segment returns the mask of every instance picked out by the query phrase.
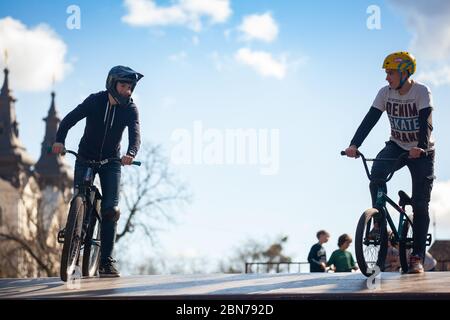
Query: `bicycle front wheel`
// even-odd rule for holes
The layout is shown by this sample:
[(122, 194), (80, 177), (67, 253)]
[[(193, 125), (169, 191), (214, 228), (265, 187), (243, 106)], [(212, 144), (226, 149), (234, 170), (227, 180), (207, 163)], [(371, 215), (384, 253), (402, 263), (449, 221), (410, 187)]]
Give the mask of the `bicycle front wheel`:
[(101, 225), (99, 220), (97, 217), (95, 212), (92, 212), (87, 230), (84, 247), (83, 254), (82, 272), (83, 276), (93, 277), (97, 274), (100, 258), (100, 237)]
[(360, 218), (357, 226), (355, 238), (355, 249), (356, 257), (360, 271), (367, 277), (371, 276), (375, 271), (377, 265), (383, 272), (387, 250), (387, 234), (386, 221), (382, 216), (377, 209), (372, 208), (365, 211)]
[(77, 196), (72, 200), (69, 212), (65, 229), (64, 242), (61, 259), (60, 274), (61, 280), (65, 282), (71, 277), (77, 275), (81, 276), (81, 270), (77, 270), (79, 269), (78, 263), (81, 245), (81, 239), (83, 224), (83, 220), (85, 212), (85, 204), (82, 196)]

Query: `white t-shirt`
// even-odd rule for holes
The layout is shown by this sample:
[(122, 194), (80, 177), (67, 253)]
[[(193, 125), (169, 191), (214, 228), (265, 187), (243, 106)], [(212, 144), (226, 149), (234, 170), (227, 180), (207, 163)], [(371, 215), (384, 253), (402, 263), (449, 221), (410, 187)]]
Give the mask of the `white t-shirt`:
[[(408, 151), (413, 147), (417, 147), (418, 143), (419, 129), (419, 110), (430, 107), (433, 108), (431, 93), (428, 87), (424, 85), (414, 81), (408, 92), (403, 95), (399, 95), (398, 90), (390, 89), (388, 85), (380, 89), (373, 103), (373, 107), (382, 111), (386, 111), (391, 125), (391, 133), (390, 140), (394, 142), (404, 149)], [(434, 139), (430, 134), (429, 147), (426, 151), (434, 149)]]

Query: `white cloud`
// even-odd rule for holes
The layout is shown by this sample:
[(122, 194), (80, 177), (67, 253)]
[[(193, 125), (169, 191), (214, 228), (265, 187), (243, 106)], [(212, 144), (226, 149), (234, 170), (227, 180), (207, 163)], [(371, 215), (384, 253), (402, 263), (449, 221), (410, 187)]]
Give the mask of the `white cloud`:
[(168, 57), (169, 60), (175, 62), (180, 62), (185, 60), (187, 56), (187, 53), (184, 51), (180, 51), (180, 52), (173, 54)]
[(445, 65), (445, 64), (438, 67), (440, 68), (429, 69), (418, 73), (416, 77), (419, 81), (426, 83), (430, 83), (433, 85), (438, 86), (443, 85), (450, 84), (450, 65)]
[(449, 73), (450, 67), (450, 23), (450, 1), (446, 0), (421, 0), (417, 1), (399, 0), (389, 0), (397, 12), (405, 16), (407, 25), (412, 34), (412, 37), (409, 50), (415, 55), (417, 59), (418, 71), (417, 78), (422, 81), (426, 81), (436, 85), (441, 85), (450, 84), (450, 77)]
[(278, 34), (279, 29), (277, 24), (272, 17), (271, 13), (267, 12), (267, 13), (260, 15), (256, 14), (247, 16), (245, 16), (242, 23), (238, 28), (243, 34), (243, 39), (248, 41), (253, 39), (260, 40), (266, 42), (271, 42), (275, 40)]
[(450, 56), (450, 23), (450, 1), (446, 0), (421, 0), (417, 1), (401, 0), (393, 0), (389, 1), (396, 7), (396, 12), (400, 13), (406, 16), (406, 21), (409, 28), (413, 33), (411, 45), (411, 50), (422, 57), (428, 59), (444, 59)]
[(286, 74), (287, 64), (284, 58), (278, 60), (274, 59), (270, 53), (262, 51), (253, 51), (247, 48), (242, 48), (237, 51), (235, 55), (235, 59), (239, 62), (245, 64), (249, 66), (255, 70), (261, 75), (265, 77), (274, 77), (278, 79), (283, 79)]
[(443, 233), (448, 234), (450, 233), (450, 180), (448, 181), (436, 181), (433, 187), (430, 206), (430, 212), (431, 218), (436, 217), (436, 225), (438, 232), (438, 236)]
[(11, 71), (10, 76), (10, 82), (13, 89), (36, 91), (45, 90), (51, 87), (54, 77), (56, 81), (61, 81), (70, 70), (72, 66), (65, 59), (67, 48), (64, 42), (51, 28), (44, 24), (41, 24), (33, 28), (29, 28), (21, 22), (10, 17), (0, 19), (0, 51), (2, 55), (2, 59), (0, 59), (0, 66), (4, 69), (4, 63), (3, 54), (6, 48), (8, 55), (8, 67)]
[(231, 10), (229, 0), (181, 0), (180, 4), (187, 12), (193, 15), (203, 15), (211, 17), (213, 23), (221, 23), (226, 21), (231, 14)]
[(193, 35), (192, 40), (193, 45), (197, 46), (200, 42), (200, 40), (198, 36), (194, 36)]
[(125, 0), (124, 3), (128, 11), (127, 15), (122, 17), (122, 21), (133, 26), (162, 26), (175, 25), (186, 26), (195, 31), (200, 31), (202, 28), (202, 17), (208, 18), (212, 24), (225, 22), (232, 13), (229, 0), (178, 0), (172, 5), (164, 7), (157, 5), (154, 0)]

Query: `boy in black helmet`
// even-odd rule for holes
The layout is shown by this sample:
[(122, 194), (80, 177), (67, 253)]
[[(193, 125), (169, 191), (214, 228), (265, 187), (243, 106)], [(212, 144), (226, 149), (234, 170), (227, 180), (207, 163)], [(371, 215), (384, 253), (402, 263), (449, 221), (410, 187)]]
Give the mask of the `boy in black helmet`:
[[(140, 142), (140, 134), (138, 110), (131, 97), (134, 88), (143, 75), (126, 66), (115, 66), (110, 70), (106, 82), (106, 90), (93, 94), (88, 97), (62, 120), (57, 131), (56, 140), (52, 148), (53, 153), (61, 153), (64, 149), (64, 144), (68, 131), (79, 121), (86, 117), (86, 124), (83, 136), (80, 141), (78, 152), (80, 156), (86, 160), (94, 160), (98, 161), (113, 157), (120, 157), (120, 144), (124, 128), (128, 127), (129, 144), (126, 154), (121, 157), (121, 163), (111, 162), (101, 167), (95, 172), (99, 174), (103, 197), (101, 204), (102, 223), (101, 228), (101, 258), (99, 271), (100, 277), (116, 277), (120, 276), (112, 256), (116, 233), (116, 228), (120, 213), (118, 208), (119, 198), (119, 189), (121, 173), (121, 165), (130, 165), (139, 150)], [(83, 164), (77, 161), (75, 164), (74, 187), (80, 184), (87, 169)]]

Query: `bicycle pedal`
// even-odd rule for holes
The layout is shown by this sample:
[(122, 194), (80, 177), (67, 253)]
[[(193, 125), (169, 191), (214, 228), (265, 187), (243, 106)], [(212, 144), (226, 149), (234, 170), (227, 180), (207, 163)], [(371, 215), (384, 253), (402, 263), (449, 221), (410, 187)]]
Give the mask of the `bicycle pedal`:
[(57, 241), (59, 243), (64, 243), (65, 235), (65, 228), (63, 229), (58, 232)]

